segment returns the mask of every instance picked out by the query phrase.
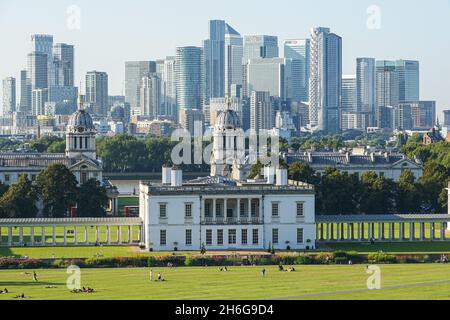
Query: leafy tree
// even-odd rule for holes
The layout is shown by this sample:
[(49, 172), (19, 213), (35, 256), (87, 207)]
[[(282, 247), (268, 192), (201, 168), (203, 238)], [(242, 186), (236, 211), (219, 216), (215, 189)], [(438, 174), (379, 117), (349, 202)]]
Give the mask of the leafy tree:
[[(45, 153), (49, 152), (48, 150), (53, 144), (60, 145), (64, 143), (64, 139), (54, 136), (45, 136), (43, 137), (35, 140), (30, 143), (30, 149), (34, 150), (39, 153)], [(53, 150), (51, 151), (57, 150), (55, 145), (51, 150)]]
[(0, 216), (7, 218), (32, 218), (36, 217), (38, 210), (35, 204), (38, 199), (38, 195), (36, 191), (31, 182), (26, 175), (21, 175), (17, 183), (12, 185), (3, 195), (0, 199)]
[(299, 163), (301, 162), (297, 162), (292, 164), (289, 166), (288, 175), (289, 173), (289, 179), (297, 181), (305, 182), (313, 185), (318, 184), (318, 183), (320, 179), (315, 175), (315, 171), (307, 164)]
[(374, 172), (367, 172), (362, 175), (362, 185), (363, 185), (360, 203), (360, 209), (361, 213), (370, 215), (379, 214), (391, 214), (395, 207), (394, 205), (395, 201), (395, 192), (396, 184), (392, 180), (377, 176)]
[(260, 161), (258, 160), (256, 164), (252, 166), (248, 176), (248, 179), (254, 179), (259, 175), (260, 175), (263, 169), (263, 167)]
[(1, 197), (8, 191), (9, 187), (9, 186), (5, 184), (0, 181), (0, 197)]
[(89, 179), (86, 183), (82, 184), (79, 188), (77, 200), (77, 217), (106, 217), (106, 212), (105, 208), (108, 202), (108, 198), (107, 196), (106, 189), (100, 185), (100, 182), (95, 179)]
[(443, 165), (435, 161), (431, 161), (426, 163), (423, 174), (419, 181), (421, 188), (422, 195), (424, 202), (425, 208), (432, 211), (437, 212), (443, 212), (447, 205), (447, 191), (444, 189), (448, 187), (449, 179), (449, 170)]
[(77, 194), (77, 182), (76, 178), (66, 166), (59, 164), (51, 165), (37, 176), (37, 186), (43, 201), (44, 207), (44, 214), (49, 217), (65, 217), (69, 209), (76, 204)]
[(397, 212), (403, 214), (407, 214), (417, 212), (420, 210), (422, 201), (421, 202), (422, 195), (419, 187), (417, 183), (416, 185), (414, 174), (409, 170), (404, 170), (401, 175), (398, 184), (396, 202)]

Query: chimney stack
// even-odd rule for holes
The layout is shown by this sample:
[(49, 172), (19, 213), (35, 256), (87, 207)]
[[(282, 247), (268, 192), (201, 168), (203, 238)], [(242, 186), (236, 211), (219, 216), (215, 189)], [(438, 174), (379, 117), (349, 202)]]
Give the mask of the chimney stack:
[(275, 171), (274, 167), (269, 166), (265, 166), (267, 167), (264, 167), (264, 176), (266, 180), (267, 184), (272, 184), (272, 186), (275, 182)]
[(287, 186), (288, 184), (288, 170), (284, 167), (280, 167), (276, 172), (276, 185), (279, 186)]
[(182, 185), (182, 169), (181, 171), (178, 167), (174, 166), (171, 171), (171, 186), (174, 187), (181, 187)]
[(166, 166), (163, 166), (162, 169), (162, 184), (165, 185), (170, 185), (171, 183), (171, 168)]

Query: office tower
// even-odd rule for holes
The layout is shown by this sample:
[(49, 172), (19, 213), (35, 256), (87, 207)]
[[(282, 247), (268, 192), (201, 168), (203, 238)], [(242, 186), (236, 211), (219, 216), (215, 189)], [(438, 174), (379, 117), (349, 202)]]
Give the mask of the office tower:
[(226, 23), (225, 34), (225, 41), (224, 64), (225, 70), (224, 74), (225, 78), (225, 96), (236, 96), (235, 89), (239, 87), (242, 88), (243, 82), (243, 69), (242, 65), (243, 53), (243, 39), (239, 33)]
[(156, 63), (153, 61), (130, 61), (125, 63), (125, 102), (129, 103), (132, 111), (140, 110), (140, 87), (142, 83), (142, 78), (150, 73), (156, 72)]
[(108, 111), (108, 76), (106, 72), (91, 71), (86, 74), (86, 97), (85, 99), (86, 103), (92, 104), (94, 108), (94, 114), (101, 116), (106, 116)]
[(175, 67), (176, 81), (177, 103), (179, 111), (193, 109), (202, 110), (204, 102), (204, 93), (203, 89), (204, 87), (203, 66), (204, 62), (202, 48), (189, 46), (187, 47), (178, 47), (176, 50), (176, 58)]
[(57, 86), (74, 87), (74, 46), (62, 43), (57, 43), (53, 48), (53, 73), (51, 81), (49, 86)]
[(276, 97), (283, 100), (291, 98), (289, 87), (292, 67), (291, 66), (291, 59), (275, 58), (269, 58), (263, 59), (260, 58), (256, 59), (252, 59), (248, 60), (247, 69), (247, 77), (248, 87), (247, 89), (250, 94), (254, 91), (258, 91), (269, 92), (270, 96)]
[(310, 81), (309, 85), (310, 107), (310, 126), (315, 131), (324, 131), (330, 133), (338, 133), (340, 129), (341, 86), (342, 76), (342, 39), (335, 34), (331, 33), (329, 28), (323, 28), (320, 27), (311, 29), (310, 56)]
[(176, 94), (175, 71), (175, 57), (170, 57), (170, 56), (163, 60), (158, 60), (156, 63), (156, 71), (160, 78), (161, 84), (161, 109), (160, 113), (163, 115), (172, 117), (176, 119), (178, 115), (176, 103)]
[(28, 65), (27, 76), (30, 80), (31, 90), (36, 89), (44, 88), (48, 88), (48, 68), (47, 70), (48, 63), (47, 58), (47, 54), (37, 52), (33, 52), (28, 55)]
[[(380, 113), (387, 112), (386, 110), (382, 111), (381, 108), (392, 107), (399, 103), (399, 75), (396, 66), (395, 62), (391, 61), (376, 61), (376, 118), (377, 126), (384, 129), (383, 123), (386, 124), (386, 118)], [(390, 126), (385, 128), (390, 128), (393, 126)]]
[(292, 97), (293, 101), (302, 102), (309, 101), (309, 87), (310, 65), (310, 39), (293, 39), (291, 40), (285, 40), (284, 45), (284, 58), (292, 60)]
[(275, 58), (279, 57), (278, 37), (274, 36), (262, 35), (251, 35), (244, 37), (244, 51), (243, 64), (247, 63), (248, 60), (258, 58)]
[(11, 113), (16, 111), (16, 79), (12, 77), (8, 77), (4, 79), (3, 80), (3, 96), (2, 115), (5, 116), (10, 115)]
[(195, 133), (196, 134), (203, 134), (204, 118), (204, 111), (197, 109), (179, 109), (179, 123), (182, 128), (187, 130), (193, 137)]
[(203, 47), (205, 66), (205, 95), (206, 103), (208, 103), (210, 98), (223, 97), (225, 90), (224, 77), (225, 67), (225, 60), (224, 47), (226, 23), (222, 20), (211, 20), (209, 23), (209, 38), (203, 42)]
[(247, 69), (247, 64), (250, 59), (267, 58), (275, 58), (279, 57), (278, 38), (275, 36), (257, 35), (244, 36), (244, 40), (243, 67), (243, 93), (242, 91), (243, 98), (247, 98), (252, 92), (248, 92)]
[(31, 85), (30, 80), (27, 75), (27, 71), (22, 69), (21, 73), (20, 86), (20, 104), (19, 108), (21, 112), (27, 113), (31, 113)]
[(358, 129), (357, 120), (357, 82), (356, 75), (344, 75), (342, 79), (342, 104), (341, 111), (342, 109), (341, 120), (341, 126), (342, 130)]
[(410, 104), (407, 104), (401, 103), (393, 107), (393, 124), (392, 129), (405, 130), (412, 130), (413, 128), (412, 115), (412, 109)]
[(250, 129), (258, 132), (261, 130), (271, 130), (274, 126), (274, 117), (275, 113), (269, 92), (253, 91), (250, 98)]
[(348, 112), (357, 113), (357, 80), (356, 75), (344, 75), (342, 79), (342, 112)]
[(399, 105), (409, 106), (411, 110), (412, 124), (413, 129), (420, 130), (427, 130), (435, 126), (436, 122), (436, 101), (410, 101), (408, 102), (400, 102)]
[(45, 115), (45, 105), (48, 101), (48, 89), (46, 88), (40, 88), (36, 89), (32, 89), (32, 114), (35, 116)]
[(142, 78), (142, 84), (140, 90), (140, 96), (141, 110), (140, 115), (145, 116), (149, 116), (155, 118), (161, 115), (160, 113), (161, 101), (161, 82), (159, 76), (155, 73), (151, 73)]
[(376, 102), (376, 82), (375, 63), (375, 59), (371, 58), (357, 58), (356, 75), (356, 99), (358, 118), (358, 128), (365, 129), (375, 126)]
[[(46, 68), (47, 84), (50, 84), (51, 82), (53, 71), (53, 55), (52, 51), (53, 47), (53, 35), (36, 34), (31, 36), (31, 52), (34, 52), (46, 55), (46, 61), (47, 59)], [(40, 88), (44, 88), (48, 86), (43, 87), (34, 87), (31, 89)]]
[(450, 127), (450, 110), (444, 110), (444, 126), (449, 127)]
[(48, 95), (48, 101), (55, 104), (55, 109), (59, 109), (60, 105), (64, 105), (64, 107), (75, 112), (77, 108), (78, 88), (73, 86), (53, 86), (49, 88)]
[(418, 101), (420, 98), (420, 82), (419, 78), (420, 76), (419, 65), (419, 61), (405, 60), (397, 60), (395, 63), (395, 67), (398, 73), (399, 81), (399, 101)]

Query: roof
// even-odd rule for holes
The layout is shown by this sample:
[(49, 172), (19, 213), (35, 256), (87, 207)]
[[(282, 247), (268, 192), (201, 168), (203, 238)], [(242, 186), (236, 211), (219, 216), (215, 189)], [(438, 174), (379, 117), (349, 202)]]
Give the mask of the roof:
[(210, 176), (208, 177), (200, 177), (193, 180), (188, 181), (183, 185), (190, 185), (192, 186), (199, 185), (212, 186), (210, 185), (223, 186), (236, 186), (236, 182), (234, 180), (221, 176)]
[(225, 27), (225, 33), (231, 35), (235, 35), (240, 36), (240, 34), (232, 27), (228, 24), (226, 24)]
[(220, 113), (217, 118), (216, 123), (217, 127), (221, 129), (233, 129), (240, 128), (241, 126), (241, 122), (239, 117), (237, 113), (231, 109), (227, 109), (227, 110)]
[(68, 123), (69, 128), (75, 128), (82, 127), (87, 130), (95, 130), (95, 126), (94, 125), (91, 117), (87, 111), (80, 109), (73, 114), (71, 116)]
[(91, 159), (85, 156), (70, 158), (65, 155), (60, 153), (56, 154), (25, 153), (0, 153), (0, 167), (12, 167), (10, 168), (33, 167), (40, 168), (47, 167), (53, 164), (62, 164), (68, 167), (71, 167), (77, 164), (81, 161), (88, 161), (92, 162), (95, 166), (101, 166), (101, 164), (98, 160)]
[(0, 219), (0, 225), (2, 226), (41, 225), (73, 225), (71, 226), (78, 225), (141, 225), (143, 221), (139, 218), (23, 218), (21, 219)]

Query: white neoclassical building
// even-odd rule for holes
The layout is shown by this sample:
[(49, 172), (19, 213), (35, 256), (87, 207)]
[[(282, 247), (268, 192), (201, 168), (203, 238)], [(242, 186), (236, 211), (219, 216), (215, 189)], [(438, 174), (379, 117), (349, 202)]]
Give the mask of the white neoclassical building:
[(211, 167), (211, 176), (183, 182), (182, 171), (176, 167), (163, 169), (162, 182), (157, 184), (140, 182), (140, 216), (143, 222), (143, 242), (147, 250), (160, 251), (197, 251), (204, 247), (208, 250), (259, 250), (272, 248), (281, 249), (303, 250), (315, 248), (315, 199), (313, 186), (306, 184), (289, 181), (286, 168), (266, 170), (267, 176), (263, 179), (249, 180), (239, 179), (240, 175), (231, 171), (239, 170), (239, 146), (242, 142), (243, 136), (238, 115), (229, 108), (219, 115), (214, 132), (213, 157)]

